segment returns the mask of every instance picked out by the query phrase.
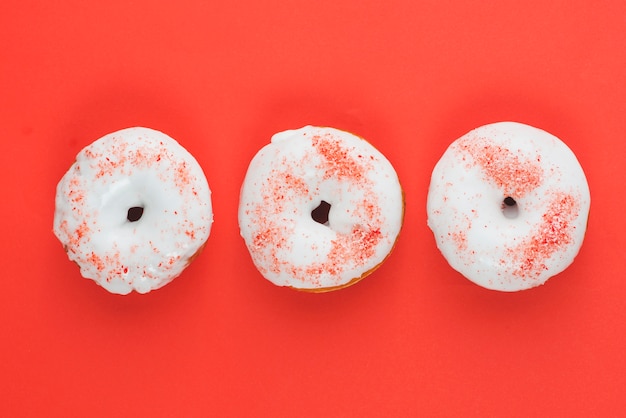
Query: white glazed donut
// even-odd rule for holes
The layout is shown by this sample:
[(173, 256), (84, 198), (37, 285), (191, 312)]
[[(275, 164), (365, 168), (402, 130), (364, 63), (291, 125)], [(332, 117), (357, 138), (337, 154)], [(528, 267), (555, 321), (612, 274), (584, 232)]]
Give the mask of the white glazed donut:
[(68, 257), (79, 265), (82, 275), (93, 280), (112, 293), (127, 294), (133, 290), (143, 293), (162, 287), (180, 274), (203, 247), (209, 235), (213, 217), (210, 190), (202, 170), (193, 156), (169, 136), (148, 128), (136, 127), (118, 131), (105, 136), (86, 147), (77, 155), (76, 160), (57, 186), (54, 233), (65, 247)]
[(255, 265), (265, 278), (277, 285), (315, 292), (334, 290), (348, 286), (368, 275), (382, 263), (393, 248), (402, 225), (404, 209), (403, 193), (396, 173), (389, 161), (368, 142), (350, 133), (331, 128), (308, 127), (282, 132), (273, 136), (270, 144), (262, 148), (251, 161), (241, 191), (239, 210), (239, 222), (240, 230)]
[(472, 131), (452, 143), (433, 170), (427, 201), (428, 223), (434, 234), (438, 247), (451, 266), (473, 282), (488, 289), (504, 291), (519, 291), (540, 285), (569, 266), (579, 251), (585, 235), (590, 204), (589, 188), (583, 171), (573, 152), (558, 138), (540, 129), (514, 122), (502, 122), (483, 126)]

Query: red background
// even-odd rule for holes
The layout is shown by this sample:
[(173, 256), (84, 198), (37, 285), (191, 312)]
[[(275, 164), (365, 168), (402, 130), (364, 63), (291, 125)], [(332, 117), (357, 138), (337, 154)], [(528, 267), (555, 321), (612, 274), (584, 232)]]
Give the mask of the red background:
[[(618, 1), (361, 1), (351, 0), (214, 2), (187, 0), (171, 2), (109, 0), (100, 2), (7, 0), (0, 7), (0, 108), (2, 191), (2, 275), (0, 299), (0, 408), (5, 416), (262, 416), (532, 416), (592, 416), (625, 414), (626, 360), (626, 286), (623, 250), (626, 244), (623, 205), (626, 117), (626, 2)], [(406, 219), (397, 247), (383, 267), (354, 287), (328, 294), (306, 294), (275, 287), (257, 274), (237, 229), (238, 192), (249, 160), (273, 133), (307, 124), (331, 125), (365, 136), (393, 162), (406, 192)], [(432, 168), (450, 142), (477, 126), (510, 119), (540, 127), (560, 137), (574, 150), (586, 172), (593, 197), (587, 237), (575, 264), (540, 288), (508, 295), (476, 287), (450, 268), (439, 252), (426, 222), (425, 202)], [(52, 233), (55, 187), (81, 148), (107, 133), (136, 124), (161, 130), (180, 141), (201, 163), (213, 192), (215, 223), (206, 248), (199, 258), (172, 284), (146, 295), (117, 296), (82, 278)]]

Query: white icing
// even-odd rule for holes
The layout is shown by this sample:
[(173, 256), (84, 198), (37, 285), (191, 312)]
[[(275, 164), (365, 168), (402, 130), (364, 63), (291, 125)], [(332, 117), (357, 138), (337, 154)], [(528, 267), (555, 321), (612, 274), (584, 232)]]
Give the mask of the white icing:
[[(439, 249), (453, 268), (478, 285), (499, 291), (518, 291), (540, 285), (569, 266), (578, 253), (584, 238), (590, 204), (590, 193), (584, 173), (573, 152), (558, 138), (540, 129), (514, 122), (502, 122), (483, 126), (468, 133), (451, 144), (433, 170), (427, 201), (428, 223), (434, 234)], [(516, 201), (517, 206), (508, 207), (502, 203), (508, 195)]]
[[(264, 277), (279, 286), (287, 286), (302, 289), (324, 289), (345, 285), (369, 272), (381, 264), (393, 248), (402, 224), (404, 205), (402, 192), (396, 172), (386, 158), (366, 141), (349, 133), (335, 129), (308, 126), (300, 129), (282, 132), (273, 136), (270, 144), (261, 149), (251, 161), (241, 191), (239, 210), (239, 227), (254, 263)], [(327, 225), (316, 222), (310, 213), (324, 200), (331, 205)]]
[[(94, 280), (111, 293), (126, 294), (134, 290), (140, 293), (145, 293), (163, 286), (179, 275), (208, 239), (213, 219), (210, 190), (202, 169), (192, 155), (170, 137), (153, 129), (134, 127), (109, 134), (87, 146), (77, 155), (76, 160), (57, 186), (54, 233), (65, 247), (69, 258), (78, 264), (83, 276)], [(130, 207), (144, 207), (140, 220), (132, 222), (126, 218)]]

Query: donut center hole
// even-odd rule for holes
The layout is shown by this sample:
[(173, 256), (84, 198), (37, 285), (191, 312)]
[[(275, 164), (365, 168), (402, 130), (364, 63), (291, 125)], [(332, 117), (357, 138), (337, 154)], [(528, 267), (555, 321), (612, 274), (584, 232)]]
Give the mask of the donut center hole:
[(330, 225), (329, 224), (329, 214), (331, 206), (328, 202), (322, 200), (318, 206), (311, 212), (311, 216), (314, 221), (326, 226)]
[(519, 214), (519, 209), (516, 201), (512, 197), (508, 196), (503, 201), (501, 207), (503, 213), (506, 218), (511, 219), (517, 218)]
[(143, 207), (132, 207), (128, 209), (127, 214), (127, 220), (130, 222), (135, 222), (141, 219), (144, 209)]

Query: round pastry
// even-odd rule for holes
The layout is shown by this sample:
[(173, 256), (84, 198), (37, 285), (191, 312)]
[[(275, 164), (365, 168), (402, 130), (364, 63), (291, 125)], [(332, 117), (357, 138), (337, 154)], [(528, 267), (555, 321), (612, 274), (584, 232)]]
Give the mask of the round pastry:
[(239, 222), (240, 230), (254, 263), (262, 275), (274, 284), (312, 292), (329, 291), (349, 286), (368, 275), (381, 265), (393, 248), (402, 225), (404, 210), (403, 193), (395, 170), (386, 158), (366, 141), (350, 133), (331, 128), (308, 126), (300, 129), (282, 132), (273, 136), (270, 144), (261, 149), (251, 161), (241, 191), (239, 210)]
[(111, 293), (126, 294), (134, 290), (145, 293), (163, 286), (179, 275), (200, 251), (208, 238), (213, 218), (209, 186), (202, 170), (193, 156), (169, 136), (149, 128), (133, 127), (109, 134), (87, 146), (77, 155), (76, 160), (57, 186), (54, 232), (64, 246), (69, 258), (77, 263), (84, 277), (92, 279)]
[(473, 282), (488, 289), (504, 291), (519, 291), (540, 285), (569, 266), (579, 251), (585, 235), (590, 204), (590, 193), (584, 173), (573, 152), (558, 138), (540, 129), (514, 122), (502, 122), (483, 126), (468, 133), (451, 144), (433, 170), (427, 201), (428, 223), (434, 234), (438, 247), (451, 266)]

